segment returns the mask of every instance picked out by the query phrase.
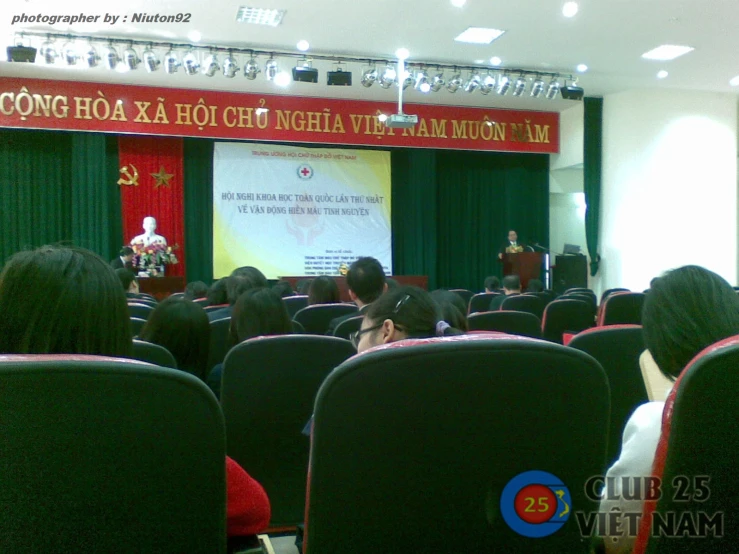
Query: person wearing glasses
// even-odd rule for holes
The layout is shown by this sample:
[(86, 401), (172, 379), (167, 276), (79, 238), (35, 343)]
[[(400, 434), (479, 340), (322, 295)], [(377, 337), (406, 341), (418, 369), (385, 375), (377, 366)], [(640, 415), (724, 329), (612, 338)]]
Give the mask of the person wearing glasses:
[(411, 338), (425, 338), (463, 334), (443, 321), (440, 308), (428, 292), (414, 286), (402, 286), (385, 293), (371, 304), (365, 315), (360, 330), (351, 335), (351, 339), (360, 354), (372, 347)]

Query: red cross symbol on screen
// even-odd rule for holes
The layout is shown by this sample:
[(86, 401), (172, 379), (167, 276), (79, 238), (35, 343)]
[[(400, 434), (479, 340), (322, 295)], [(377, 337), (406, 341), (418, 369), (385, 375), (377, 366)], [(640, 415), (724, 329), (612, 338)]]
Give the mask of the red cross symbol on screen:
[(308, 164), (304, 164), (298, 167), (298, 174), (299, 178), (306, 180), (312, 178), (314, 172), (312, 168)]
[(309, 175), (310, 174), (310, 170), (309, 169), (304, 167), (301, 171), (302, 175), (305, 176)]

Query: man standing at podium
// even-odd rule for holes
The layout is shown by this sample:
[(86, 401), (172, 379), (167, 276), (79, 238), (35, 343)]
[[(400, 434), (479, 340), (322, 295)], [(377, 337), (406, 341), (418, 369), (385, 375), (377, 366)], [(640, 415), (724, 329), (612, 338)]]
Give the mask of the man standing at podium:
[(498, 258), (502, 260), (505, 254), (516, 253), (520, 253), (524, 251), (524, 245), (518, 242), (518, 238), (517, 234), (515, 230), (510, 230), (508, 233), (508, 239), (501, 248), (499, 252)]

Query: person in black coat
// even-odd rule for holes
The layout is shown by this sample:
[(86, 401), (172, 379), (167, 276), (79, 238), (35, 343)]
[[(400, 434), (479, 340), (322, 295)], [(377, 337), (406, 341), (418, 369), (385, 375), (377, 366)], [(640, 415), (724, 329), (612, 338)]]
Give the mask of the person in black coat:
[(347, 274), (347, 284), (352, 301), (359, 307), (358, 312), (335, 318), (331, 320), (326, 335), (333, 335), (339, 324), (348, 319), (359, 316), (364, 314), (369, 305), (382, 295), (388, 288), (384, 271), (379, 261), (372, 257), (361, 257), (351, 264)]
[(133, 270), (133, 265), (134, 251), (130, 246), (125, 246), (119, 251), (119, 256), (112, 260), (110, 264), (113, 269), (119, 269), (123, 268)]
[(510, 296), (521, 295), (521, 287), (519, 275), (508, 275), (502, 280), (504, 295), (497, 296), (492, 299), (489, 307), (489, 311), (496, 311), (500, 309), (505, 299)]

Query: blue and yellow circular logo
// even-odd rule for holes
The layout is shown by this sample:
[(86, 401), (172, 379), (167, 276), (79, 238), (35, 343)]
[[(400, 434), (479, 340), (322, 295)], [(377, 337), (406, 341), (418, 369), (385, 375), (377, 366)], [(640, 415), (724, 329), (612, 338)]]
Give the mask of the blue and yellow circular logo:
[(525, 537), (536, 538), (546, 537), (554, 533), (562, 527), (569, 517), (571, 512), (571, 499), (569, 490), (559, 478), (547, 472), (541, 471), (529, 471), (520, 474), (510, 480), (503, 490), (500, 502), (501, 512), (506, 523), (517, 533)]

